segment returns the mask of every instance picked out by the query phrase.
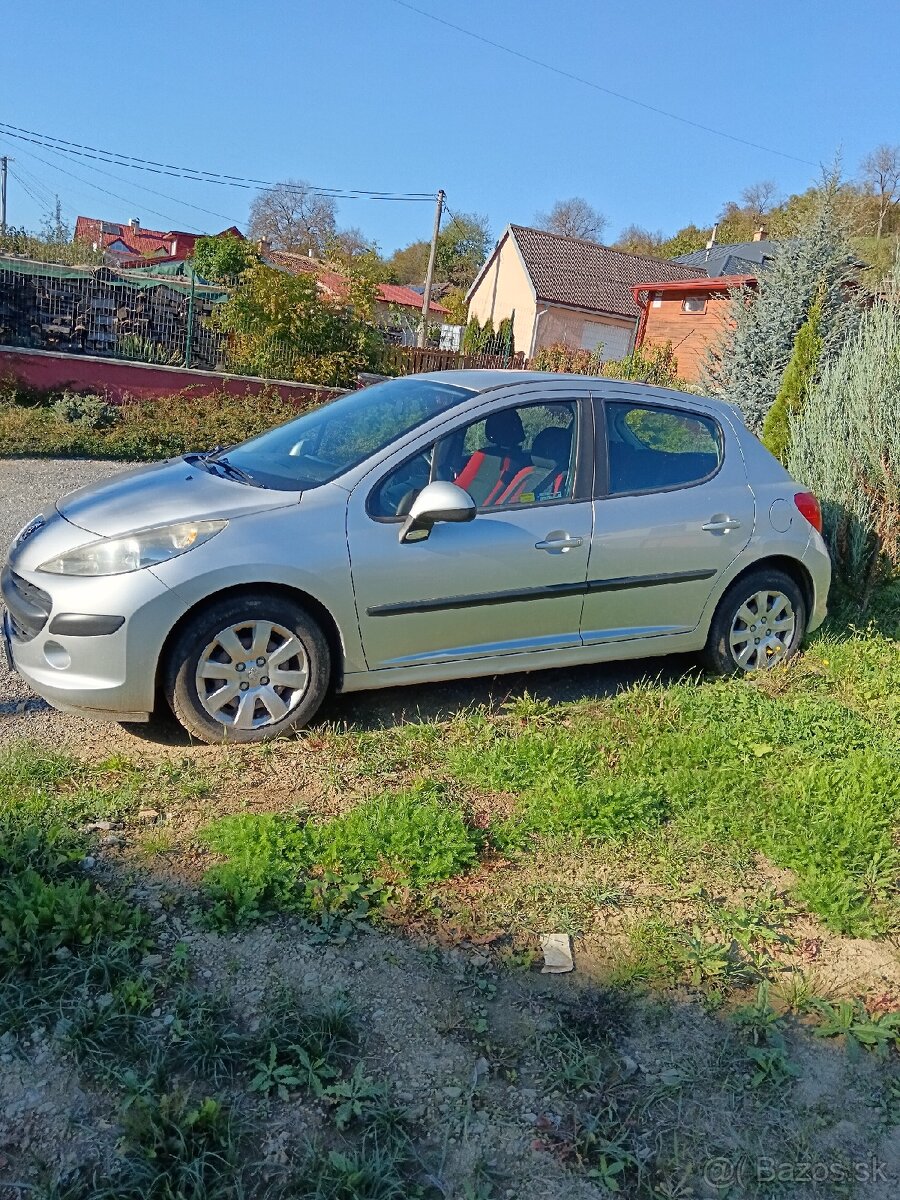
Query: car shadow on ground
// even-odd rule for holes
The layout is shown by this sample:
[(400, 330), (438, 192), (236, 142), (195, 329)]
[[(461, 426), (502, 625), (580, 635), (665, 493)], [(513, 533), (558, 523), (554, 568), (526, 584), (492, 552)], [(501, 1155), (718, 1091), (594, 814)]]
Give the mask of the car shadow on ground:
[[(699, 680), (703, 674), (694, 655), (681, 654), (658, 658), (463, 679), (329, 696), (309, 728), (313, 730), (330, 725), (357, 732), (387, 729), (406, 724), (449, 720), (467, 711), (483, 707), (493, 711), (525, 695), (550, 704), (608, 698), (645, 681), (665, 687), (684, 678)], [(128, 724), (128, 732), (140, 740), (176, 747), (188, 747), (193, 741), (163, 707), (149, 724)]]

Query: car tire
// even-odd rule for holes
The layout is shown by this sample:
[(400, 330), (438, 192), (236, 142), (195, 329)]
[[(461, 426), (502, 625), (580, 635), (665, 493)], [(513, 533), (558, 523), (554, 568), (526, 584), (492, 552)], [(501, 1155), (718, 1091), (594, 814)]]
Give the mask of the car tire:
[(740, 578), (728, 588), (715, 611), (703, 657), (707, 668), (718, 675), (732, 675), (765, 669), (787, 660), (797, 653), (805, 635), (808, 617), (807, 603), (801, 589), (792, 577), (780, 570), (760, 568)]
[(167, 658), (163, 680), (165, 697), (178, 722), (193, 736), (209, 744), (228, 742), (241, 744), (265, 741), (306, 725), (314, 716), (327, 693), (331, 670), (329, 645), (319, 625), (301, 607), (278, 595), (255, 594), (217, 600), (193, 614), (179, 633)]

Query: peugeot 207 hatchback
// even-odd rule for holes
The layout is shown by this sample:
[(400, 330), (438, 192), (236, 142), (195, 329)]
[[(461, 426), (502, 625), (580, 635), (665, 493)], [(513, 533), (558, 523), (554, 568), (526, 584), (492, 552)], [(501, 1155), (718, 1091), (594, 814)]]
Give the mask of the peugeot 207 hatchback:
[(207, 742), (263, 740), (310, 721), (331, 686), (340, 692), (699, 650), (720, 673), (760, 670), (789, 658), (824, 617), (831, 570), (818, 506), (747, 430), (736, 410), (719, 402), (643, 385), (593, 378), (504, 371), (461, 371), (394, 379), (346, 396), (224, 452), (192, 453), (73, 492), (29, 522), (17, 536), (2, 574), (5, 640), (13, 666), (36, 691), (59, 709), (125, 722), (145, 721), (164, 702), (189, 733)]

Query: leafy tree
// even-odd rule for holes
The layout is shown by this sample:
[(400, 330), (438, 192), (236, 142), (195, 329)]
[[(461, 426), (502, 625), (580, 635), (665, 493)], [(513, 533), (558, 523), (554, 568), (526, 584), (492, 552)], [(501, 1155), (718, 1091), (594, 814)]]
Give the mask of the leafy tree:
[(367, 369), (381, 340), (375, 328), (363, 318), (363, 311), (374, 304), (371, 284), (361, 279), (351, 280), (347, 298), (326, 298), (320, 293), (314, 276), (306, 273), (295, 276), (258, 262), (245, 270), (229, 299), (219, 306), (209, 319), (213, 327), (229, 334), (229, 366), (245, 373), (277, 378), (281, 377), (336, 386), (352, 386), (359, 371)]
[[(435, 262), (435, 282), (450, 285), (465, 292), (473, 281), (490, 250), (492, 241), (486, 217), (475, 214), (461, 214), (453, 216), (439, 233)], [(389, 280), (398, 283), (422, 285), (425, 281), (430, 250), (430, 242), (420, 240), (396, 251), (386, 263)]]
[(446, 319), (448, 324), (457, 325), (465, 325), (467, 321), (467, 311), (466, 292), (461, 288), (452, 288), (441, 297), (440, 303), (449, 311)]
[(757, 291), (742, 289), (732, 297), (724, 330), (720, 340), (709, 349), (702, 380), (712, 393), (740, 408), (750, 428), (759, 433), (776, 396), (793, 350), (795, 336), (807, 317), (817, 293), (821, 293), (820, 331), (823, 361), (838, 353), (853, 323), (857, 311), (851, 286), (855, 273), (855, 258), (850, 251), (846, 230), (836, 211), (837, 180), (832, 175), (822, 189), (814, 215), (792, 237), (779, 243), (770, 266), (760, 274)]
[(426, 276), (429, 253), (429, 243), (425, 241), (416, 241), (403, 248), (397, 250), (387, 261), (387, 267), (390, 281), (400, 284), (423, 284)]
[(659, 245), (656, 252), (657, 256), (661, 258), (674, 258), (694, 252), (705, 247), (711, 232), (710, 228), (702, 229), (693, 223), (682, 228), (674, 235)]
[(661, 232), (653, 232), (638, 225), (634, 224), (624, 227), (612, 248), (631, 254), (658, 257), (660, 248), (665, 240)]
[(791, 445), (791, 420), (800, 413), (816, 374), (822, 349), (820, 330), (822, 318), (822, 298), (817, 295), (810, 308), (808, 317), (797, 333), (791, 358), (774, 403), (764, 422), (762, 440), (766, 446), (782, 463), (787, 464)]
[(447, 283), (454, 287), (469, 289), (490, 250), (492, 241), (487, 218), (476, 214), (454, 215), (439, 235), (435, 263), (435, 277), (438, 282)]
[(274, 248), (301, 253), (311, 252), (317, 257), (321, 257), (328, 242), (336, 233), (336, 201), (332, 197), (319, 195), (305, 181), (287, 180), (257, 194), (250, 207), (249, 233), (251, 240), (266, 239)]
[(862, 312), (856, 330), (847, 338), (838, 354), (825, 364), (801, 411), (790, 418), (792, 443), (788, 466), (793, 474), (813, 490), (822, 504), (825, 535), (835, 563), (836, 576), (864, 608), (879, 577), (900, 567), (900, 322), (900, 273), (896, 265), (887, 295)]
[(578, 238), (589, 241), (600, 242), (607, 224), (607, 217), (580, 196), (555, 202), (549, 212), (536, 214), (535, 221), (538, 228), (567, 237)]
[(253, 245), (242, 238), (238, 238), (233, 233), (219, 236), (205, 236), (197, 239), (191, 261), (193, 268), (202, 279), (213, 282), (230, 281), (237, 278), (246, 269), (258, 261), (258, 255)]

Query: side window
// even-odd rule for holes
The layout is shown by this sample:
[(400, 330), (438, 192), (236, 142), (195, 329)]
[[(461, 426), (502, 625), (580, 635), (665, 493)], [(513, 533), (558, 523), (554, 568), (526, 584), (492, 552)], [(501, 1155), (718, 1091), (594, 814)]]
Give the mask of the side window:
[(694, 413), (622, 402), (608, 402), (606, 408), (609, 463), (609, 491), (613, 495), (684, 487), (702, 481), (716, 472), (722, 459), (722, 436), (718, 424), (710, 418)]
[(429, 482), (447, 479), (470, 493), (480, 509), (495, 509), (569, 499), (573, 495), (576, 457), (576, 403), (572, 401), (518, 406), (499, 410), (450, 433), (396, 468), (378, 484), (369, 499), (368, 510), (373, 517), (387, 518), (405, 515), (419, 491)]

